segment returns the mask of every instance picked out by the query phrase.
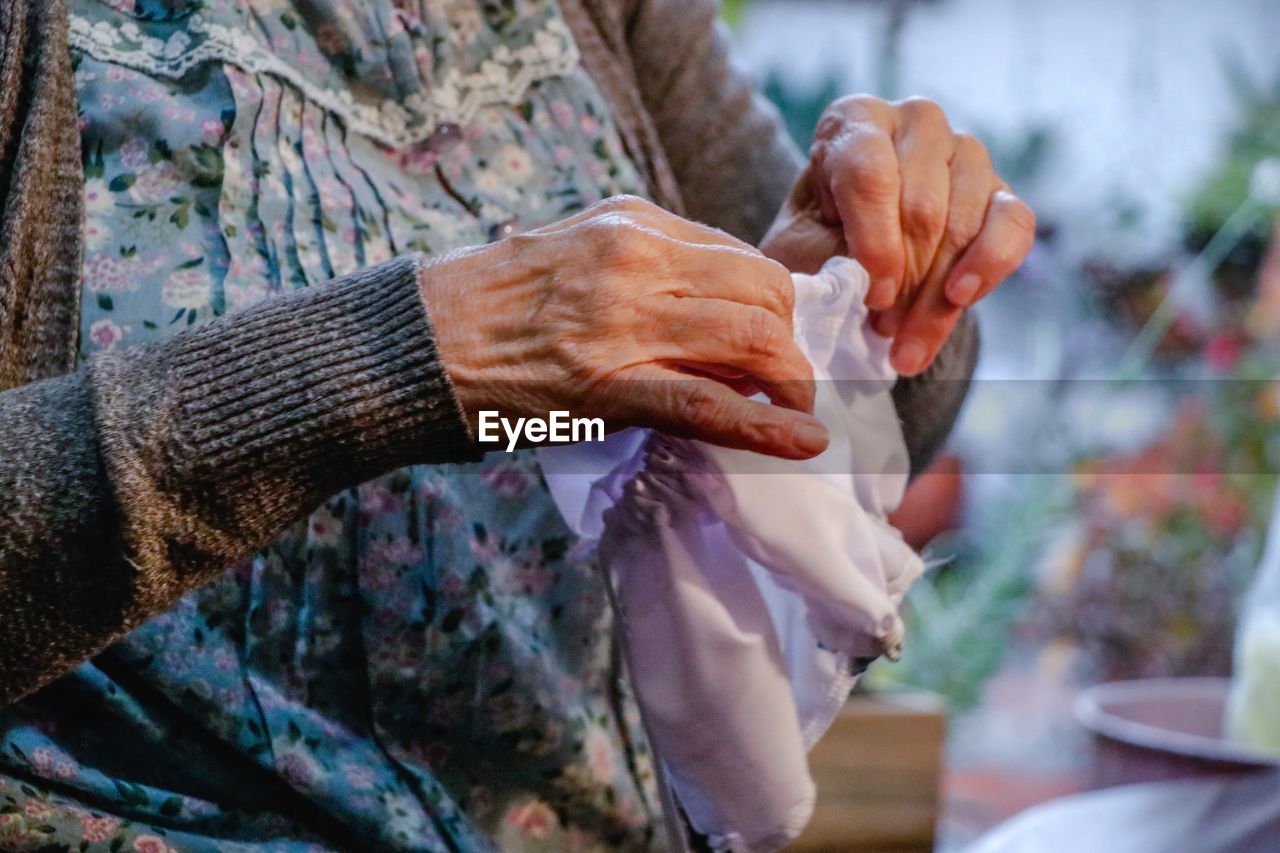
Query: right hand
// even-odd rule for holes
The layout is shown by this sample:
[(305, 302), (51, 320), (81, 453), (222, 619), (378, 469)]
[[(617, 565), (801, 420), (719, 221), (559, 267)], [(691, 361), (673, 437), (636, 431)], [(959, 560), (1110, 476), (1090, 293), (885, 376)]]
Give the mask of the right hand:
[[(608, 200), (561, 222), (486, 246), (460, 250), (432, 260), (422, 272), (422, 294), (435, 324), (438, 350), (473, 429), (480, 410), (496, 410), (504, 417), (546, 417), (551, 410), (570, 411), (574, 417), (602, 418), (609, 431), (636, 426), (656, 429), (669, 434), (787, 458), (811, 458), (827, 448), (827, 431), (813, 416), (813, 370), (792, 339), (793, 286), (787, 269), (722, 231), (682, 219), (640, 199), (623, 197)], [(746, 398), (756, 389), (763, 390), (776, 406)]]

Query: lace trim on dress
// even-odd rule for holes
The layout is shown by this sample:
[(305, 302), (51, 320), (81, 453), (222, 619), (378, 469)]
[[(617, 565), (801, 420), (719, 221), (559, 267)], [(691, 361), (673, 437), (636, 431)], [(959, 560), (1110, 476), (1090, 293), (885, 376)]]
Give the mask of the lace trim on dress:
[[(486, 105), (521, 103), (533, 83), (572, 73), (579, 63), (579, 51), (565, 23), (557, 17), (549, 18), (528, 44), (518, 47), (499, 45), (472, 73), (451, 69), (428, 91), (411, 95), (402, 102), (387, 99), (376, 105), (358, 102), (349, 91), (322, 87), (309, 80), (304, 73), (280, 59), (244, 30), (206, 21), (200, 14), (190, 17), (185, 28), (164, 39), (145, 35), (136, 23), (93, 22), (72, 14), (70, 30), (71, 45), (98, 60), (122, 65), (152, 76), (180, 79), (201, 63), (212, 61), (230, 64), (249, 72), (273, 75), (296, 87), (307, 97), (342, 120), (349, 129), (392, 147), (411, 146), (428, 140), (440, 124), (466, 125)], [(193, 35), (203, 38), (195, 45)]]

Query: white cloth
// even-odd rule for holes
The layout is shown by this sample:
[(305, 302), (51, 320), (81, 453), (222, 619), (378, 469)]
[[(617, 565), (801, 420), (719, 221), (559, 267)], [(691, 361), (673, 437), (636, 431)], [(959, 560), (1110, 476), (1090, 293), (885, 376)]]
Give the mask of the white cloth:
[(897, 657), (903, 630), (897, 607), (904, 590), (922, 571), (922, 562), (884, 518), (901, 498), (907, 477), (907, 454), (889, 392), (896, 377), (888, 363), (888, 342), (866, 326), (867, 273), (849, 259), (836, 259), (815, 276), (794, 276), (796, 339), (813, 364), (818, 386), (815, 412), (831, 432), (831, 447), (815, 460), (786, 461), (631, 429), (596, 444), (539, 450), (546, 480), (565, 518), (586, 540), (595, 542), (610, 577), (630, 673), (647, 732), (670, 786), (693, 826), (717, 849), (753, 851), (778, 848), (799, 834), (810, 818), (816, 794), (805, 756), (837, 714), (865, 661), (882, 654)]

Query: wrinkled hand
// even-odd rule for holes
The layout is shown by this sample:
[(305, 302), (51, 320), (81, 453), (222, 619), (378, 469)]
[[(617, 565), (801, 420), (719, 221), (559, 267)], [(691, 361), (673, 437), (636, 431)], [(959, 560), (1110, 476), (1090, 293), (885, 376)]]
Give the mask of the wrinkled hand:
[[(565, 221), (493, 244), (444, 255), (423, 268), (421, 289), (435, 325), (438, 351), (473, 427), (481, 410), (496, 410), (504, 417), (546, 417), (550, 411), (569, 411), (576, 417), (601, 417), (610, 431), (632, 426), (655, 428), (667, 433), (788, 458), (808, 458), (823, 451), (829, 440), (824, 426), (811, 416), (814, 400), (812, 368), (792, 339), (793, 286), (787, 268), (725, 233), (682, 219), (638, 198), (608, 199)], [(778, 406), (747, 399), (759, 388)]]
[(912, 376), (930, 365), (963, 310), (982, 298), (1015, 271), (1034, 243), (1035, 215), (996, 174), (986, 148), (971, 135), (954, 132), (938, 104), (922, 98), (890, 103), (864, 95), (838, 100), (827, 109), (817, 128), (809, 162), (760, 248), (766, 255), (799, 272), (813, 272), (832, 255), (848, 254), (865, 266), (873, 281), (867, 300), (876, 330), (895, 339), (890, 355), (898, 372)]

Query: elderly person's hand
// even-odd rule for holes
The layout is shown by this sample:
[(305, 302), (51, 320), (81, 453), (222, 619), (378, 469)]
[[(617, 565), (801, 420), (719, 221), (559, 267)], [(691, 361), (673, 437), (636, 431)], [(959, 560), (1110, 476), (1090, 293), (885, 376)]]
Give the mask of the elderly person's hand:
[[(554, 409), (602, 419), (609, 430), (632, 426), (653, 427), (672, 434), (789, 458), (810, 458), (826, 448), (827, 430), (811, 415), (814, 399), (812, 367), (793, 341), (793, 287), (787, 268), (721, 231), (687, 221), (633, 197), (605, 201), (570, 219), (487, 246), (448, 254), (430, 262), (422, 276), (423, 295), (435, 321), (438, 350), (473, 427), (481, 410), (496, 410), (504, 417), (545, 417)], [(777, 406), (750, 400), (743, 394), (762, 388)]]
[(918, 374), (933, 361), (963, 309), (978, 301), (1016, 270), (1034, 241), (1035, 215), (996, 174), (986, 148), (971, 135), (954, 132), (937, 103), (920, 98), (891, 103), (867, 96), (842, 98), (829, 107), (818, 125), (809, 163), (760, 248), (795, 271), (813, 271), (834, 254), (848, 254), (867, 268), (873, 283), (867, 299), (878, 332), (896, 338), (891, 351), (894, 368), (906, 375)]

